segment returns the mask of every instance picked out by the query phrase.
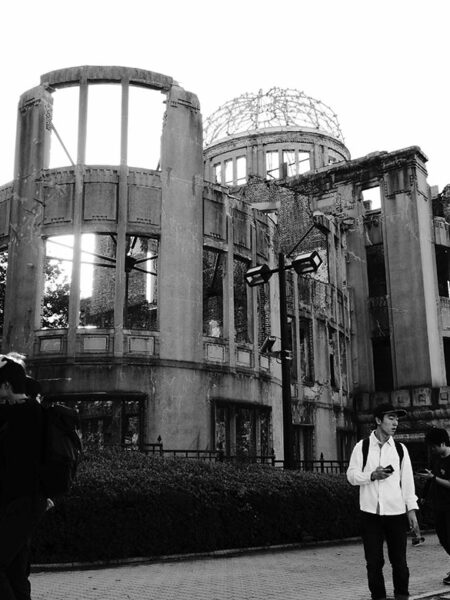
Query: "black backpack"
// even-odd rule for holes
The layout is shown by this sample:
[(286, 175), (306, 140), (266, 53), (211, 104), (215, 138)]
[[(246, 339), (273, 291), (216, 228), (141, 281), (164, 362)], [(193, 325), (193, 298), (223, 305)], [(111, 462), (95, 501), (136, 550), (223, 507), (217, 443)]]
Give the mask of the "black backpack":
[(70, 489), (74, 480), (82, 449), (81, 440), (77, 430), (79, 426), (79, 415), (77, 410), (58, 404), (42, 405), (43, 434), (42, 459), (40, 469), (40, 483), (43, 494), (48, 498), (55, 499), (67, 493)]
[[(363, 471), (366, 465), (369, 447), (370, 439), (365, 437), (362, 444), (362, 450), (363, 462), (362, 469)], [(404, 450), (402, 444), (394, 439), (396, 449), (399, 456), (400, 462), (400, 470), (401, 468), (404, 454)]]

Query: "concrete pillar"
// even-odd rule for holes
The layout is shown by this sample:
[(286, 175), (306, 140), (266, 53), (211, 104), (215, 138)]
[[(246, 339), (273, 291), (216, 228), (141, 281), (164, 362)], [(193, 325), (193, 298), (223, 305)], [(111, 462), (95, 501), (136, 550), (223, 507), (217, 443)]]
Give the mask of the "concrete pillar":
[(70, 289), (69, 308), (69, 323), (67, 339), (67, 355), (75, 357), (77, 349), (77, 330), (79, 323), (80, 303), (81, 271), (81, 240), (82, 232), (84, 183), (86, 152), (88, 109), (88, 84), (86, 74), (80, 79), (79, 96), (78, 123), (77, 158), (77, 164), (75, 168), (75, 176), (73, 222), (73, 258)]
[(236, 344), (234, 302), (234, 241), (233, 220), (232, 216), (233, 212), (229, 202), (226, 203), (227, 239), (228, 250), (226, 258), (226, 279), (225, 277), (226, 290), (224, 302), (224, 311), (226, 310), (224, 321), (224, 326), (225, 336), (228, 340), (229, 348), (229, 366), (234, 369), (236, 366)]
[(202, 277), (203, 215), (202, 197), (203, 183), (202, 124), (199, 104), (196, 96), (174, 85), (169, 92), (162, 139), (161, 165), (162, 199), (159, 294), (160, 344), (160, 359), (201, 362), (203, 358), (202, 339)]
[(52, 97), (41, 85), (23, 94), (20, 99), (18, 113), (14, 192), (11, 213), (10, 238), (5, 306), (4, 342), (2, 347), (6, 351), (13, 350), (31, 354), (33, 349), (34, 329), (39, 327), (40, 313), (39, 294), (37, 299), (36, 294), (41, 278), (41, 272), (43, 245), (40, 234), (40, 227), (42, 220), (42, 205), (38, 202), (36, 181), (42, 168), (48, 167), (50, 145)]
[(395, 359), (394, 383), (396, 387), (428, 385), (435, 387), (446, 385), (446, 377), (441, 361), (441, 344), (439, 324), (437, 280), (432, 233), (432, 209), (426, 181), (425, 158), (418, 148), (402, 166), (386, 173), (386, 196), (382, 198), (382, 210), (385, 221), (384, 236), (386, 271), (391, 310), (391, 346)]
[(124, 320), (124, 308), (125, 304), (128, 300), (126, 297), (126, 281), (127, 275), (125, 269), (126, 243), (126, 236), (128, 220), (128, 130), (129, 104), (129, 80), (122, 80), (121, 117), (121, 157), (119, 175), (118, 212), (116, 259), (116, 269), (115, 273), (116, 281), (115, 289), (114, 338), (114, 355), (118, 357), (123, 354), (124, 334), (123, 336)]

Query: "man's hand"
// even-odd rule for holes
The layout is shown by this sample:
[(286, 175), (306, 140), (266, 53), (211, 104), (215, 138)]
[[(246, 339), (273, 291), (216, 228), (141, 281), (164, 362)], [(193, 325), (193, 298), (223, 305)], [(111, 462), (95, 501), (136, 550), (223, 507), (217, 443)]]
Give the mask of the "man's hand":
[(379, 466), (371, 473), (371, 479), (372, 481), (377, 480), (382, 480), (387, 478), (393, 473), (389, 470), (387, 470), (383, 467)]
[(407, 515), (409, 523), (411, 530), (415, 531), (420, 533), (420, 530), (416, 514), (416, 511), (413, 509), (407, 512)]

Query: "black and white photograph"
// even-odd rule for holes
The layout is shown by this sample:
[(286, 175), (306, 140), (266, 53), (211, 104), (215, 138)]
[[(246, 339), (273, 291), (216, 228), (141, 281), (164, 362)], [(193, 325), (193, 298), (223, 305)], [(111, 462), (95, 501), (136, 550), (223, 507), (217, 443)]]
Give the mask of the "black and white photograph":
[(0, 600), (450, 600), (450, 130), (448, 73), (450, 8), (446, 0), (334, 1), (274, 0), (164, 2), (103, 0), (37, 3), (27, 0), (2, 7), (0, 120)]

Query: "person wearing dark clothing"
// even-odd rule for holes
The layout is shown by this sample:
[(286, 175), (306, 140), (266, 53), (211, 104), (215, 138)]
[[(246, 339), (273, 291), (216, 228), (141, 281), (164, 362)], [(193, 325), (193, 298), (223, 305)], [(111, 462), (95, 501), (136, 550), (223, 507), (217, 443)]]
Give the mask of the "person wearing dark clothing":
[(41, 495), (39, 483), (39, 470), (42, 448), (42, 408), (38, 402), (28, 397), (25, 392), (26, 374), (22, 366), (4, 356), (0, 356), (0, 424), (2, 431), (0, 439), (0, 600), (30, 600), (29, 559), (32, 532), (37, 523), (45, 512), (47, 504), (46, 498)]
[[(420, 477), (427, 480), (423, 495), (431, 498), (431, 502), (434, 515), (435, 529), (440, 543), (446, 552), (450, 555), (450, 441), (448, 433), (445, 429), (437, 428), (432, 428), (426, 434), (425, 440), (431, 451), (433, 457), (431, 470), (427, 469), (417, 474)], [(450, 571), (443, 579), (443, 584), (450, 585)]]

